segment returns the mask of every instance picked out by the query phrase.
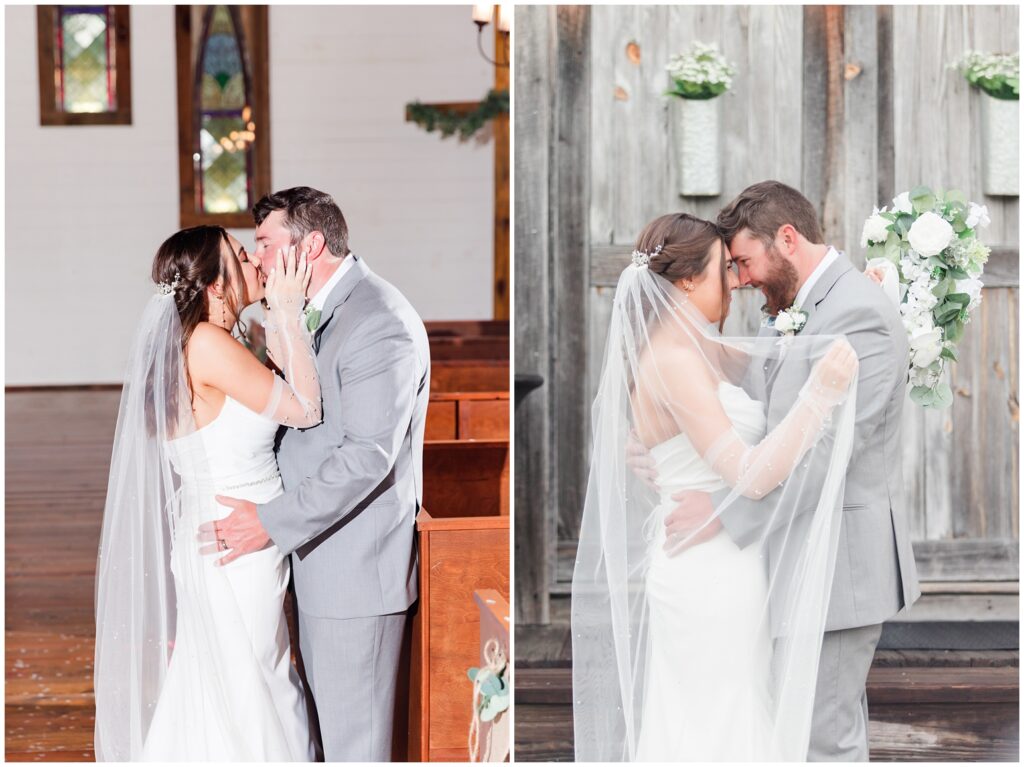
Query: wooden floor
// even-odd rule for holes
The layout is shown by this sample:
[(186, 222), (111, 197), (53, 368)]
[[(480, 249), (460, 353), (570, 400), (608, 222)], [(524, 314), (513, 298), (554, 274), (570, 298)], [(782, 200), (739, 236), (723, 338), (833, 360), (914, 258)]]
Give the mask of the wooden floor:
[[(878, 651), (867, 683), (870, 709), (869, 737), (872, 761), (1019, 761), (1019, 651)], [(571, 761), (573, 757), (573, 735), (571, 697), (571, 643), (566, 622), (545, 626), (516, 626), (515, 723), (515, 761)]]
[(92, 673), (94, 624), (93, 613), (95, 564), (110, 456), (120, 391), (60, 391), (56, 392), (10, 392), (6, 394), (6, 572), (5, 653), (6, 675), (6, 760), (11, 761), (92, 761), (93, 718)]

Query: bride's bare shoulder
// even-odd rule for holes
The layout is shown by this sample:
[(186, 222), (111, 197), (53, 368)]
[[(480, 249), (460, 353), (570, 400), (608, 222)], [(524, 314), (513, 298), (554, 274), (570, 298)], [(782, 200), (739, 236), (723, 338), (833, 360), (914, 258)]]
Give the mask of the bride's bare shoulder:
[(186, 351), (189, 356), (205, 356), (209, 354), (222, 352), (228, 344), (237, 345), (232, 336), (223, 328), (206, 321), (197, 324), (193, 330), (186, 344)]
[(208, 322), (200, 322), (195, 328), (186, 344), (185, 351), (190, 374), (202, 376), (204, 371), (236, 366), (248, 362), (245, 358), (253, 356), (230, 333), (223, 328)]

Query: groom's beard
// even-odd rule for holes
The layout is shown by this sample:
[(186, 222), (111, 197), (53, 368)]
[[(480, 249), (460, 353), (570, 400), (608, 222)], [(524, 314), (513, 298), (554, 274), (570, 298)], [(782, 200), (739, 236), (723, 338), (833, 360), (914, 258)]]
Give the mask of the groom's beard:
[(767, 278), (761, 282), (760, 287), (766, 299), (766, 307), (769, 314), (776, 315), (781, 311), (791, 307), (798, 291), (799, 276), (794, 265), (784, 257), (773, 247), (768, 252), (771, 264)]

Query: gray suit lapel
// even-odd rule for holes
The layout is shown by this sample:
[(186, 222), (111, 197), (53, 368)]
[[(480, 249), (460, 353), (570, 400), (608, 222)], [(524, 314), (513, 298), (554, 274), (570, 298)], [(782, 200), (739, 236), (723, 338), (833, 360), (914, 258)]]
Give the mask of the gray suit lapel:
[[(801, 309), (809, 314), (805, 326), (809, 325), (818, 305), (826, 298), (840, 278), (854, 267), (845, 255), (839, 251), (836, 259), (832, 263), (813, 285)], [(770, 395), (773, 388), (777, 375), (782, 367), (780, 359), (770, 359), (767, 364), (766, 377), (767, 390)], [(769, 331), (778, 334), (773, 328)]]
[(806, 301), (807, 305), (801, 308), (808, 313), (808, 322), (819, 304), (826, 298), (840, 278), (847, 272), (854, 268), (852, 264), (843, 253), (838, 253), (837, 258), (820, 277), (811, 289)]
[(348, 257), (354, 259), (353, 265), (333, 289), (329, 295), (321, 313), (321, 317), (313, 338), (313, 345), (315, 353), (319, 351), (319, 344), (321, 335), (330, 322), (335, 312), (347, 299), (356, 286), (370, 271), (365, 262), (351, 253)]

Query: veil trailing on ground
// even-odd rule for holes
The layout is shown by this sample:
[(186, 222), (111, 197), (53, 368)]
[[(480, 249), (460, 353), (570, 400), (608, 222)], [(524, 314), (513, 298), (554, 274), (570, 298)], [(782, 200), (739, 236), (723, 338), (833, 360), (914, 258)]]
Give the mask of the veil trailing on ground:
[[(837, 547), (845, 476), (853, 439), (857, 360), (843, 338), (773, 333), (755, 338), (725, 338), (675, 285), (649, 269), (642, 254), (636, 254), (617, 284), (600, 385), (592, 412), (593, 452), (572, 588), (573, 691), (576, 758), (581, 761), (676, 759), (806, 760), (818, 662)], [(715, 513), (704, 524), (677, 537), (667, 536), (664, 519), (678, 504), (671, 495), (686, 490), (707, 494)], [(653, 484), (636, 468), (636, 453), (653, 463), (657, 475)]]
[[(94, 679), (96, 705), (95, 746), (97, 761), (136, 761), (142, 758), (144, 745), (175, 646), (178, 626), (173, 571), (185, 587), (201, 593), (205, 588), (195, 526), (183, 523), (183, 509), (195, 510), (213, 500), (196, 479), (204, 475), (205, 457), (194, 424), (182, 350), (182, 329), (172, 292), (155, 295), (145, 308), (129, 356), (114, 441), (96, 574), (96, 641)], [(224, 698), (212, 615), (191, 615), (191, 627), (211, 650), (201, 661), (209, 666), (207, 696)], [(225, 722), (226, 732), (231, 732), (232, 722)]]

